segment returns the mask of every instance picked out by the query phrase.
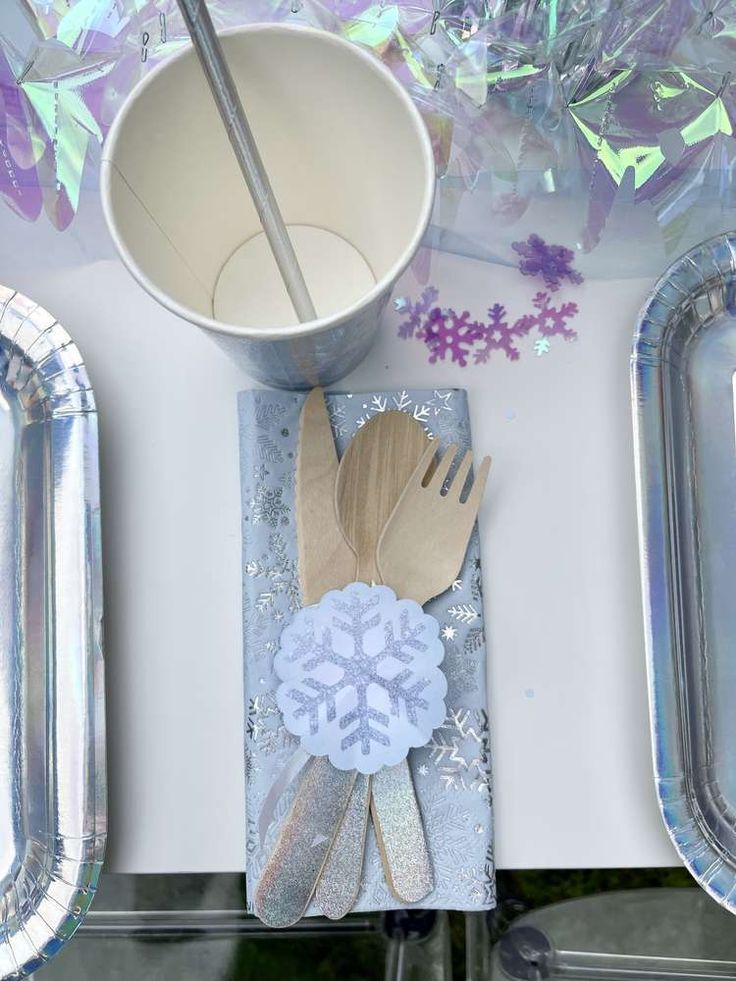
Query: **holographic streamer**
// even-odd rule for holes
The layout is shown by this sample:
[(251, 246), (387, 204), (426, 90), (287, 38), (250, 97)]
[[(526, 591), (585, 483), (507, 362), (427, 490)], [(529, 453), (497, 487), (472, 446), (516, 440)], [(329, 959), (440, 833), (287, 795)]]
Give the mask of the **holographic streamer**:
[[(541, 0), (535, 3), (477, 0), (209, 0), (208, 9), (218, 30), (260, 20), (304, 23), (342, 35), (374, 51), (406, 86), (422, 112), (431, 133), (441, 185), (440, 210), (432, 240), (451, 250), (507, 261), (534, 201), (554, 199), (569, 203), (581, 249), (593, 251), (609, 232), (616, 208), (638, 208), (659, 236), (666, 252), (678, 249), (736, 207), (734, 189), (736, 86), (731, 74), (736, 53), (736, 6), (720, 0)], [(184, 43), (186, 34), (174, 0), (6, 0), (0, 32), (0, 195), (16, 212), (33, 221), (45, 211), (59, 228), (73, 219), (83, 182), (94, 183), (97, 146), (129, 90), (148, 69)], [(466, 194), (474, 193), (475, 212), (487, 215), (486, 225), (470, 228), (462, 207)]]

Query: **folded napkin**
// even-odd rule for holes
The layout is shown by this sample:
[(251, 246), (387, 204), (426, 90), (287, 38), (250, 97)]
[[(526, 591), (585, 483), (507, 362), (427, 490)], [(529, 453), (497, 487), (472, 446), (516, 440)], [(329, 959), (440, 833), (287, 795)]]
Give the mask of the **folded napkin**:
[[(245, 745), (247, 832), (246, 886), (248, 910), (252, 911), (256, 888), (299, 780), (297, 740), (286, 731), (274, 697), (278, 682), (272, 667), (281, 632), (301, 607), (298, 565), (295, 494), (295, 468), (300, 414), (305, 394), (262, 390), (242, 392), (239, 397), (243, 544), (243, 620), (246, 721)], [(435, 876), (435, 890), (417, 906), (471, 911), (495, 906), (490, 756), (479, 540), (474, 531), (459, 579), (447, 593), (429, 602), (425, 607), (439, 622), (446, 652), (443, 667), (448, 680), (447, 718), (426, 746), (411, 751), (409, 758)], [(460, 390), (327, 395), (327, 404), (338, 452), (341, 456), (355, 432), (375, 413), (395, 408), (412, 414), (443, 447), (452, 442), (469, 449), (471, 440), (466, 393)], [(387, 888), (374, 833), (370, 826), (357, 911), (392, 909), (401, 905)]]

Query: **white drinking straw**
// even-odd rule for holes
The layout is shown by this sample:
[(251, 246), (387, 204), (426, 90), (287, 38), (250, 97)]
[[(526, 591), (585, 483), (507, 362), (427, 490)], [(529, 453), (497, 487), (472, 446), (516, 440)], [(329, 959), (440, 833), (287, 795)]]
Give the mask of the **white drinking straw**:
[(295, 312), (302, 323), (318, 319), (290, 238), (232, 77), (204, 0), (178, 0), (178, 4), (227, 132), (234, 152), (254, 203), (262, 226)]

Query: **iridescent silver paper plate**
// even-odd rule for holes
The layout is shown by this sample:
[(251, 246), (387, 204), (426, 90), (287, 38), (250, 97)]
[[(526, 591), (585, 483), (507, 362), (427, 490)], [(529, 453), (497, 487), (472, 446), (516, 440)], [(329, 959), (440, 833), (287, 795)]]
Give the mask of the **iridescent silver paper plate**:
[(641, 551), (655, 776), (663, 817), (677, 850), (696, 880), (717, 900), (736, 913), (736, 545), (736, 441), (734, 383), (736, 368), (736, 232), (710, 239), (678, 260), (658, 283), (641, 316), (631, 357)]
[(64, 329), (42, 308), (24, 296), (0, 286), (0, 978), (17, 978), (32, 973), (60, 948), (82, 921), (96, 888), (106, 839), (106, 793), (97, 424), (94, 399), (81, 356)]

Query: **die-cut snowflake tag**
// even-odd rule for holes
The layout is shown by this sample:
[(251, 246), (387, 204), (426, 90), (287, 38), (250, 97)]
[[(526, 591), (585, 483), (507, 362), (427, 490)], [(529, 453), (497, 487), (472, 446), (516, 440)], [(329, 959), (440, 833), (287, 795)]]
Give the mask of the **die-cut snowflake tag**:
[(280, 649), (273, 662), (281, 682), (275, 695), (287, 730), (301, 739), (302, 746), (314, 756), (328, 756), (335, 768), (368, 774), (403, 761), (411, 747), (424, 746), (445, 717), (446, 678), (439, 667), (444, 654), (438, 623), (413, 600), (399, 600), (389, 587), (354, 583), (341, 590), (329, 591), (316, 605), (302, 609), (282, 633)]

